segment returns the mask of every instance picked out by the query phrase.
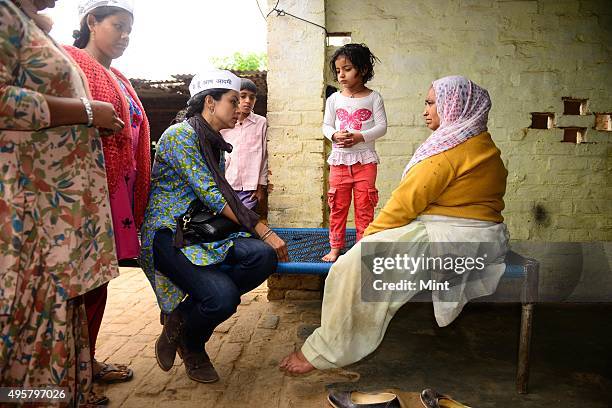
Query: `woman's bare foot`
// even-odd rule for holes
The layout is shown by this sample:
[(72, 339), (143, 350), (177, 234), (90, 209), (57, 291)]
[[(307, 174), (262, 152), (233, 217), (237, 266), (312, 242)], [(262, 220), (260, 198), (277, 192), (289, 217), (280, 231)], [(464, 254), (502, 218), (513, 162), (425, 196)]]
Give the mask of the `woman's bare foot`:
[(298, 350), (290, 354), (283, 359), (279, 365), (279, 369), (291, 374), (304, 374), (309, 372), (315, 369), (315, 368), (311, 363), (307, 361), (302, 352)]
[(323, 262), (335, 262), (339, 256), (340, 254), (341, 249), (339, 248), (331, 248), (330, 252), (321, 258)]

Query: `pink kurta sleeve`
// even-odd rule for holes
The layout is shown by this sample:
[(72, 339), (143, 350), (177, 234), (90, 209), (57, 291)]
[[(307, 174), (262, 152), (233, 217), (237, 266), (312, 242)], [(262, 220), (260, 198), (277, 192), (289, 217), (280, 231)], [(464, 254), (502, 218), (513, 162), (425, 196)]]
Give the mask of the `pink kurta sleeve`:
[(268, 185), (268, 163), (267, 140), (267, 122), (264, 118), (261, 132), (262, 136), (262, 160), (260, 173), (259, 180), (259, 185)]

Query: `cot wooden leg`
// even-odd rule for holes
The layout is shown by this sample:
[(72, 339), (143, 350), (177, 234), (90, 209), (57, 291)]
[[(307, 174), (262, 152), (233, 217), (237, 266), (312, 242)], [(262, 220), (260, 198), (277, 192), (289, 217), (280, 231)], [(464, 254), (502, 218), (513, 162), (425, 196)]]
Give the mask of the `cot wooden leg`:
[(518, 357), (518, 366), (516, 382), (517, 392), (521, 394), (526, 394), (528, 385), (529, 373), (529, 364), (530, 348), (532, 329), (533, 310), (534, 304), (522, 304), (521, 322)]

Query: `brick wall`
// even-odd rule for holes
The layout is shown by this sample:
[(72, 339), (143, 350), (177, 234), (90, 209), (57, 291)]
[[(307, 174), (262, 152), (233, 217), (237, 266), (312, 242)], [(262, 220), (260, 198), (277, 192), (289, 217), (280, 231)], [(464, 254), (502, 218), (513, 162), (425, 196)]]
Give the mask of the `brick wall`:
[[(413, 151), (429, 134), (421, 119), (424, 98), (431, 80), (453, 74), (465, 75), (489, 90), (493, 101), (489, 125), (491, 134), (502, 152), (509, 174), (505, 216), (514, 240), (581, 241), (612, 239), (612, 200), (610, 178), (612, 167), (611, 133), (592, 129), (595, 120), (591, 112), (610, 112), (612, 108), (610, 77), (612, 70), (612, 9), (606, 1), (496, 1), (492, 0), (364, 1), (335, 0), (301, 1), (283, 1), (282, 9), (326, 26), (329, 32), (350, 32), (353, 42), (365, 42), (382, 61), (370, 86), (384, 96), (389, 123), (388, 134), (376, 144), (382, 160), (377, 183), (382, 205), (388, 199)], [(325, 145), (320, 129), (324, 104), (324, 85), (335, 85), (326, 71), (327, 58), (334, 49), (325, 45), (323, 30), (287, 16), (279, 17), (274, 14), (269, 17), (269, 109), (271, 167), (274, 189), (270, 201), (270, 221), (276, 225), (317, 226), (325, 223)], [(530, 129), (530, 112), (554, 112), (556, 125), (587, 127), (586, 144), (561, 143), (564, 130), (557, 128), (542, 130)], [(588, 98), (588, 116), (564, 116), (562, 97)]]
[[(320, 129), (323, 120), (325, 36), (322, 29), (287, 16), (278, 18), (274, 12), (268, 19), (268, 105), (270, 182), (273, 186), (269, 201), (269, 220), (272, 225), (314, 227), (322, 225), (324, 209), (322, 198), (324, 189), (323, 151), (324, 147)], [(282, 2), (282, 8), (292, 13), (321, 25), (325, 25), (324, 0), (292, 0)], [(273, 7), (277, 2), (270, 0), (269, 7)]]

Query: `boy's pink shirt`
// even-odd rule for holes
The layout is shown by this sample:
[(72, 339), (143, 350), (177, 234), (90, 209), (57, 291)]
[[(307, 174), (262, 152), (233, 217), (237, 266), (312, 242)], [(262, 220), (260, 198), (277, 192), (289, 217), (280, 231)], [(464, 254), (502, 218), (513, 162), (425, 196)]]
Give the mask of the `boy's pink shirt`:
[(220, 131), (225, 140), (233, 146), (233, 152), (225, 154), (225, 174), (226, 178), (234, 190), (243, 191), (252, 191), (257, 189), (258, 184), (267, 185), (268, 168), (267, 157), (267, 140), (266, 136), (267, 126), (266, 118), (252, 112), (244, 121), (241, 126), (238, 122), (233, 129), (227, 129)]

